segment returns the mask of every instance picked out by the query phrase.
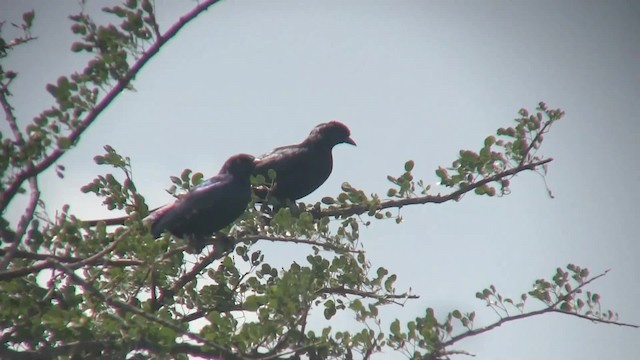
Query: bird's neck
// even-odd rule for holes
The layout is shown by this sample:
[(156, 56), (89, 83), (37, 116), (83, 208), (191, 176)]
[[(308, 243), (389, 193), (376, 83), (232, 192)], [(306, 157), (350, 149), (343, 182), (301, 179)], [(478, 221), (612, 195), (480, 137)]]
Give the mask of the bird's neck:
[(304, 145), (311, 150), (321, 152), (327, 152), (331, 153), (332, 148), (336, 145), (335, 144), (330, 142), (320, 140), (320, 141), (316, 140), (314, 141), (306, 141), (302, 144)]

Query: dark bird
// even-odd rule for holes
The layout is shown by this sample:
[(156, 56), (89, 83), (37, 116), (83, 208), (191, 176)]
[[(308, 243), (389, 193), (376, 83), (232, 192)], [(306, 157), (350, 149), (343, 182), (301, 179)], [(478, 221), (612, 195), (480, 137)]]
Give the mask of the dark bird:
[(217, 175), (206, 180), (178, 199), (173, 203), (160, 208), (152, 213), (149, 217), (152, 222), (152, 235), (157, 238), (166, 230), (176, 237), (188, 239), (193, 242), (201, 242), (233, 222), (245, 211), (251, 199), (250, 177), (255, 167), (254, 157), (246, 154), (239, 154), (231, 157), (225, 162)]
[(275, 182), (270, 188), (264, 187), (258, 187), (255, 191), (256, 195), (262, 200), (273, 197), (282, 202), (297, 200), (311, 193), (323, 184), (331, 174), (333, 165), (332, 149), (336, 144), (347, 143), (355, 146), (356, 144), (350, 137), (350, 130), (342, 123), (334, 121), (317, 125), (305, 140), (299, 144), (279, 147), (268, 153), (257, 158), (254, 175), (263, 175), (267, 180), (269, 168), (275, 170), (276, 174)]

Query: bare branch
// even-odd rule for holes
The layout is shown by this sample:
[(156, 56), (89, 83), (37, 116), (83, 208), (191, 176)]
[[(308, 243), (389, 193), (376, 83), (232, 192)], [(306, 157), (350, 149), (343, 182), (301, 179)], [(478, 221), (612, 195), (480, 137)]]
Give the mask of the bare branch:
[(5, 49), (11, 49), (22, 44), (38, 39), (39, 38), (34, 36), (28, 35), (20, 37), (19, 37), (12, 40), (6, 44), (5, 45)]
[(597, 323), (601, 323), (626, 327), (636, 328), (640, 328), (640, 325), (633, 324), (620, 322), (609, 320), (594, 317), (578, 313), (560, 310), (560, 309), (555, 308), (550, 310), (550, 312), (554, 312), (577, 317)]

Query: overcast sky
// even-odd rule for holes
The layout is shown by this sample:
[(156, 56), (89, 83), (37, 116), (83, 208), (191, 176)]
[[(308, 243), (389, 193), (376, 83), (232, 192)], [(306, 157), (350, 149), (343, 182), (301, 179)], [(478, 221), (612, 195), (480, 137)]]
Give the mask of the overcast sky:
[[(316, 124), (337, 118), (349, 126), (358, 147), (338, 146), (334, 149), (335, 166), (331, 178), (317, 191), (303, 200), (309, 203), (337, 193), (343, 180), (368, 192), (387, 193), (386, 175), (400, 175), (405, 160), (415, 160), (414, 176), (435, 184), (435, 168), (453, 162), (459, 149), (479, 150), (486, 136), (511, 123), (520, 107), (533, 109), (540, 99), (568, 114), (547, 135), (540, 153), (554, 158), (545, 181), (556, 199), (548, 197), (542, 177), (526, 172), (512, 180), (512, 194), (504, 198), (464, 197), (461, 202), (402, 208), (405, 223), (375, 222), (360, 233), (372, 263), (399, 275), (398, 290), (410, 288), (421, 297), (402, 308), (391, 308), (384, 314), (407, 321), (433, 306), (443, 317), (449, 310), (477, 311), (477, 327), (496, 321), (493, 314), (473, 294), (492, 283), (506, 295), (516, 296), (528, 290), (535, 279), (552, 275), (555, 268), (571, 262), (591, 269), (593, 274), (613, 270), (590, 288), (602, 294), (604, 306), (618, 311), (622, 321), (640, 324), (640, 266), (638, 262), (640, 218), (640, 125), (637, 108), (640, 101), (640, 1), (320, 1), (224, 1), (196, 19), (153, 59), (136, 78), (135, 90), (119, 97), (81, 139), (80, 145), (60, 161), (68, 169), (64, 181), (49, 173), (41, 184), (51, 213), (68, 202), (77, 215), (87, 218), (112, 216), (94, 196), (82, 194), (78, 188), (109, 169), (97, 167), (92, 160), (107, 143), (132, 159), (136, 184), (152, 207), (168, 202), (169, 177), (187, 167), (213, 176), (227, 157), (238, 152), (261, 154), (276, 146), (300, 142)], [(640, 331), (592, 323), (569, 316), (547, 315), (513, 323), (456, 345), (477, 355), (476, 359), (627, 359), (640, 357)], [(83, 58), (68, 51), (72, 40), (66, 15), (79, 11), (78, 1), (0, 1), (0, 20), (18, 21), (22, 12), (36, 8), (34, 34), (40, 39), (15, 51), (3, 66), (21, 72), (13, 88), (15, 106), (22, 125), (53, 103), (43, 86), (82, 67)], [(285, 266), (306, 252), (299, 246), (265, 244), (266, 260)], [(196, 3), (189, 1), (156, 1), (164, 29)], [(350, 318), (338, 318), (332, 326), (348, 326)]]

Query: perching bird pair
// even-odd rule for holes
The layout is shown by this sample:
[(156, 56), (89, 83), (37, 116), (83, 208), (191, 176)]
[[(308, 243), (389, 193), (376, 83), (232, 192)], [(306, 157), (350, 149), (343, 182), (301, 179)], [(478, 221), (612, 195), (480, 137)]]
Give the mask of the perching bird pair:
[(203, 182), (173, 203), (160, 208), (150, 215), (153, 236), (157, 238), (166, 231), (177, 237), (200, 241), (210, 236), (230, 224), (242, 215), (251, 199), (250, 175), (263, 175), (267, 179), (270, 168), (276, 171), (275, 183), (268, 188), (260, 188), (255, 190), (257, 196), (263, 200), (269, 196), (283, 202), (297, 200), (311, 193), (326, 181), (333, 169), (332, 148), (339, 143), (357, 144), (350, 138), (350, 130), (342, 123), (334, 121), (317, 125), (305, 140), (299, 144), (280, 147), (257, 158), (246, 154), (240, 154), (230, 157), (224, 164), (217, 175)]

